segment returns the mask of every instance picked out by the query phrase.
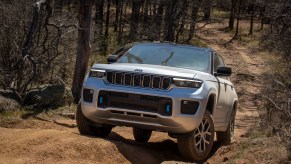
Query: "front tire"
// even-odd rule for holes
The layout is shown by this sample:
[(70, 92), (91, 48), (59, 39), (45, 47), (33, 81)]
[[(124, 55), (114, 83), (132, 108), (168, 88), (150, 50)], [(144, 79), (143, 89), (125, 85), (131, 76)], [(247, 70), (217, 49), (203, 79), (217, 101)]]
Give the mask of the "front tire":
[(234, 135), (235, 121), (236, 110), (233, 110), (231, 116), (227, 130), (223, 132), (216, 132), (217, 137), (217, 141), (222, 145), (231, 145), (229, 144), (233, 143), (234, 139)]
[(192, 161), (199, 162), (204, 162), (207, 158), (212, 148), (214, 140), (214, 134), (215, 134), (214, 130), (214, 126), (212, 117), (209, 111), (205, 111), (202, 121), (198, 127), (192, 132), (188, 134), (178, 137), (178, 145), (180, 153), (188, 159)]
[(135, 141), (140, 142), (148, 142), (149, 138), (150, 139), (152, 132), (151, 130), (137, 128), (133, 128), (133, 133)]
[(77, 127), (80, 133), (85, 135), (89, 135), (99, 137), (106, 138), (111, 132), (112, 128), (111, 126), (103, 125), (99, 127), (97, 127), (91, 124), (90, 123), (85, 117), (81, 109), (81, 105), (79, 102), (77, 109), (76, 115), (76, 119)]

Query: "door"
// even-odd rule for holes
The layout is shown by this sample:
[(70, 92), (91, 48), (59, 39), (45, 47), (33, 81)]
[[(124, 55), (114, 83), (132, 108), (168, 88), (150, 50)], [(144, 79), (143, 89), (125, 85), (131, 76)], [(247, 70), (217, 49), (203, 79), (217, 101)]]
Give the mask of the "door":
[[(219, 88), (219, 95), (216, 97), (218, 98), (217, 101), (216, 111), (213, 116), (216, 123), (217, 122), (222, 123), (228, 121), (228, 118), (230, 115), (232, 107), (232, 101), (230, 95), (231, 87), (228, 82), (229, 81), (229, 77), (221, 76), (216, 76), (218, 82)], [(217, 68), (221, 66), (225, 66), (224, 62), (222, 58), (219, 54), (215, 52), (213, 55), (213, 72), (216, 72)]]

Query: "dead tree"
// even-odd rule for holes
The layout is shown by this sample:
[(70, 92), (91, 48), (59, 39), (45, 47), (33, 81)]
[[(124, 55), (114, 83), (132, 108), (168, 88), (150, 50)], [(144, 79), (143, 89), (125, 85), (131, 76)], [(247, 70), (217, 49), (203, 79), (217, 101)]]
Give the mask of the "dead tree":
[(74, 73), (72, 87), (72, 93), (74, 98), (74, 102), (77, 104), (81, 96), (81, 92), (82, 86), (87, 69), (90, 52), (90, 28), (92, 16), (92, 8), (94, 1), (92, 0), (79, 0), (79, 13), (78, 17), (79, 21), (78, 38), (77, 43), (77, 53)]
[[(21, 49), (22, 58), (19, 61), (17, 65), (19, 67), (18, 72), (19, 77), (17, 85), (18, 90), (22, 93), (25, 91), (28, 85), (34, 79), (36, 75), (36, 63), (30, 52), (31, 47), (32, 48), (34, 40), (34, 37), (39, 25), (39, 20), (41, 12), (41, 6), (48, 2), (45, 0), (41, 0), (37, 2), (36, 2), (34, 6), (34, 9), (32, 21), (27, 35), (26, 36), (25, 41)], [(24, 65), (25, 60), (27, 60), (31, 63), (31, 67), (32, 67), (30, 75), (27, 81), (23, 83), (21, 81), (23, 80), (24, 76)], [(21, 86), (19, 85), (24, 84)]]

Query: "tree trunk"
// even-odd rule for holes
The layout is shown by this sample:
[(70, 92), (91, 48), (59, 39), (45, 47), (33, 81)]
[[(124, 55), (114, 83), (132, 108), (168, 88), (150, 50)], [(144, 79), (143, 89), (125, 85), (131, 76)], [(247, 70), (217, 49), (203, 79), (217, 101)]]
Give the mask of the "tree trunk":
[(104, 5), (104, 0), (97, 0), (96, 5), (95, 21), (96, 26), (97, 24), (97, 29), (99, 36), (102, 36), (103, 30), (103, 21)]
[(163, 14), (165, 6), (162, 0), (160, 0), (160, 3), (157, 10), (158, 10), (154, 20), (155, 25), (155, 29), (156, 29), (154, 32), (154, 39), (152, 40), (156, 40), (160, 41), (161, 29), (163, 18)]
[(252, 3), (251, 5), (250, 3), (250, 8), (251, 12), (250, 10), (251, 14), (250, 23), (249, 35), (253, 35), (253, 26), (254, 12), (254, 3)]
[(145, 5), (144, 3), (143, 19), (142, 21), (143, 25), (143, 30), (147, 30), (149, 28), (148, 25), (148, 13), (149, 9), (148, 11), (149, 7), (148, 8), (149, 4), (149, 1), (147, 0), (144, 1)]
[(117, 41), (119, 45), (122, 41), (122, 37), (123, 29), (122, 31), (123, 17), (123, 0), (120, 0), (120, 13), (118, 27), (118, 32)]
[(235, 12), (236, 4), (237, 0), (231, 0), (231, 7), (230, 11), (229, 24), (228, 28), (231, 30), (234, 28)]
[(170, 19), (171, 11), (171, 5), (170, 1), (166, 0), (168, 1), (164, 1), (160, 0), (162, 1), (160, 2), (165, 4), (165, 8), (164, 23), (164, 27), (163, 36), (165, 41), (166, 39), (166, 38), (168, 31), (168, 26), (169, 22), (168, 20)]
[(240, 18), (241, 14), (240, 16), (241, 10), (241, 8), (242, 0), (239, 0), (239, 4), (237, 18), (236, 30), (234, 38), (237, 38), (238, 37), (239, 27)]
[(138, 26), (140, 14), (141, 1), (139, 0), (133, 0), (132, 5), (131, 19), (130, 28), (130, 38), (133, 39), (135, 38), (138, 30)]
[(165, 40), (168, 41), (174, 42), (175, 25), (176, 16), (177, 4), (177, 0), (172, 0), (171, 3), (170, 16), (168, 20), (165, 21), (168, 21), (167, 32), (167, 34)]
[(89, 44), (90, 38), (90, 28), (92, 16), (92, 8), (94, 1), (92, 0), (79, 0), (79, 12), (78, 17), (80, 30), (79, 28), (78, 32), (77, 49), (77, 53), (74, 73), (72, 87), (72, 93), (74, 98), (74, 102), (77, 104), (81, 96), (81, 92), (82, 86), (87, 69), (90, 52), (90, 42)]
[(182, 35), (183, 31), (184, 31), (184, 27), (186, 19), (186, 18), (188, 11), (189, 1), (187, 0), (182, 0), (181, 2), (183, 3), (181, 7), (179, 16), (176, 18), (179, 19), (179, 23), (178, 26), (179, 24), (176, 34), (176, 43), (179, 43), (179, 36)]
[(205, 20), (209, 20), (211, 15), (212, 1), (214, 0), (205, 0), (204, 2), (204, 4), (203, 8), (204, 6), (203, 12), (204, 14), (203, 19)]
[(190, 44), (191, 39), (194, 37), (196, 24), (197, 20), (197, 16), (199, 8), (199, 4), (201, 4), (201, 0), (195, 0), (192, 2), (192, 6), (191, 21), (189, 35), (189, 36), (186, 42), (189, 44)]
[(260, 30), (263, 30), (264, 22), (265, 16), (265, 12), (266, 6), (264, 6), (260, 8), (260, 13), (261, 21), (261, 25)]
[(116, 10), (115, 21), (114, 28), (114, 32), (117, 32), (118, 27), (118, 23), (119, 17), (118, 19), (120, 12), (119, 0), (116, 0)]
[(109, 29), (109, 23), (110, 9), (110, 0), (107, 0), (107, 5), (106, 20), (105, 35), (105, 39), (107, 40), (108, 39)]

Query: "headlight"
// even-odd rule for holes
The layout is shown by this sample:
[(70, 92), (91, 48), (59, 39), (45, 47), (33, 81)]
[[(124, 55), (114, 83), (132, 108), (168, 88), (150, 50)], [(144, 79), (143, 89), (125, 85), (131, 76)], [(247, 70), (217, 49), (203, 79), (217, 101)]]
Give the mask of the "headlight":
[(89, 75), (89, 77), (100, 78), (105, 78), (106, 74), (106, 71), (104, 70), (99, 70), (91, 69)]
[(173, 78), (173, 82), (177, 87), (181, 87), (194, 88), (200, 88), (202, 84), (202, 81), (196, 80), (187, 79)]

